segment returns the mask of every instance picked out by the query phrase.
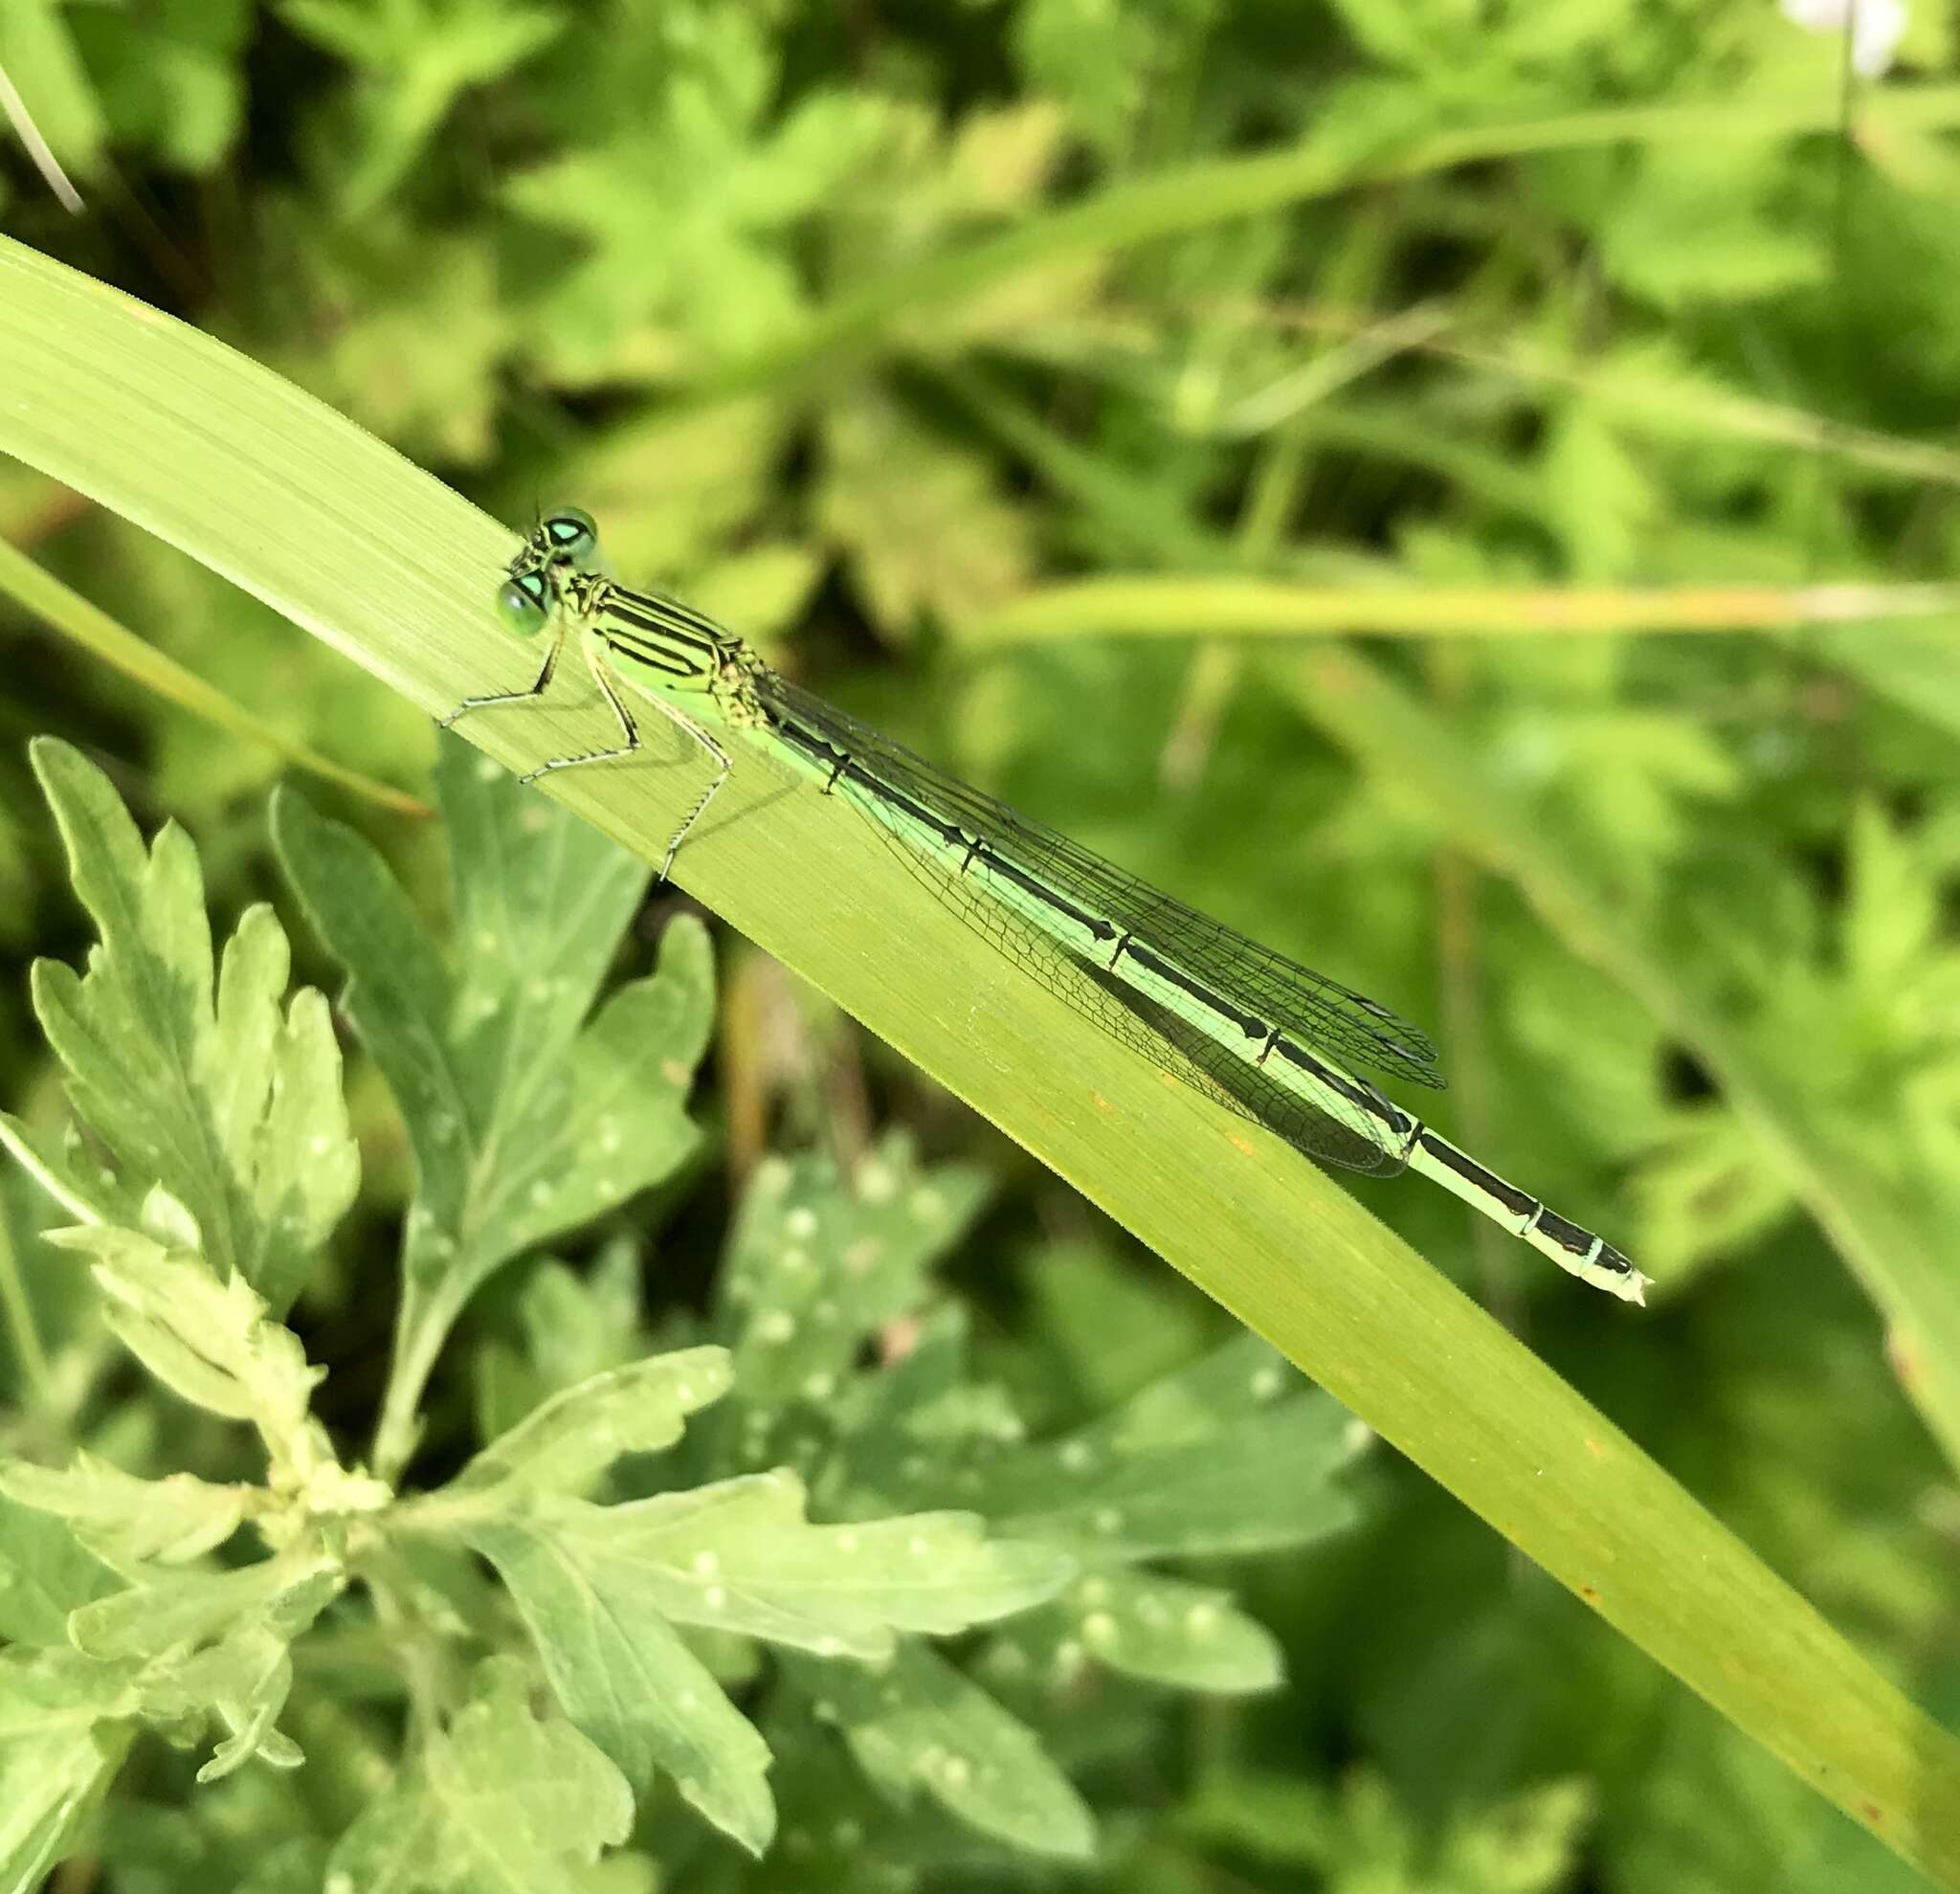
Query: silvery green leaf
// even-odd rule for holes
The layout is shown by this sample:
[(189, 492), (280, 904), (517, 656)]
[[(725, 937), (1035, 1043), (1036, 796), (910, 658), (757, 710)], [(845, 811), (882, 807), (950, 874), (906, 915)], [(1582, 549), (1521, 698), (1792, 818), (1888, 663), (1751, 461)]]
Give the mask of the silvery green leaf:
[(154, 1374), (187, 1400), (256, 1426), (276, 1454), (289, 1451), (305, 1423), (312, 1391), (325, 1370), (308, 1366), (297, 1336), (269, 1317), (265, 1304), (239, 1276), (219, 1282), (199, 1255), (167, 1250), (149, 1236), (116, 1226), (87, 1225), (48, 1233), (49, 1241), (94, 1256), (96, 1279), (108, 1300), (105, 1320)]
[[(1360, 1437), (1346, 1409), (1272, 1367), (1262, 1344), (1250, 1350), (1236, 1340), (1206, 1359), (1147, 1387), (1117, 1411), (1058, 1439), (1017, 1446), (1004, 1442), (972, 1454), (956, 1488), (961, 1504), (984, 1514), (997, 1528), (1068, 1549), (1087, 1566), (1107, 1567), (1157, 1556), (1240, 1553), (1298, 1546), (1348, 1526), (1356, 1504), (1332, 1479), (1353, 1457)], [(899, 1504), (941, 1483), (932, 1457), (916, 1451), (878, 1482), (880, 1494)]]
[(228, 1540), (241, 1521), (250, 1489), (236, 1485), (214, 1485), (183, 1472), (156, 1480), (140, 1480), (81, 1451), (68, 1470), (44, 1469), (22, 1461), (0, 1462), (0, 1490), (18, 1503), (65, 1518), (84, 1544), (114, 1565), (151, 1560), (169, 1565), (195, 1558)]
[(730, 1364), (726, 1349), (704, 1347), (656, 1356), (599, 1373), (550, 1398), (478, 1455), (452, 1484), (453, 1491), (475, 1491), (509, 1482), (531, 1489), (576, 1493), (588, 1487), (619, 1455), (656, 1451), (679, 1439), (687, 1415), (720, 1398), (730, 1386)]
[(752, 1855), (762, 1855), (774, 1830), (774, 1808), (765, 1777), (771, 1759), (764, 1741), (664, 1618), (642, 1607), (632, 1583), (607, 1569), (587, 1571), (545, 1524), (515, 1516), (479, 1523), (468, 1535), (471, 1546), (492, 1563), (517, 1603), (565, 1713), (620, 1770), (636, 1794), (646, 1794), (657, 1769), (672, 1776), (683, 1798)]
[(221, 1641), (250, 1621), (262, 1621), (288, 1640), (305, 1627), (346, 1584), (344, 1566), (326, 1555), (294, 1552), (227, 1571), (171, 1573), (135, 1585), (76, 1610), (68, 1623), (75, 1648), (100, 1660), (150, 1660)]
[(1228, 1593), (1143, 1571), (1122, 1569), (1086, 1572), (1059, 1597), (1004, 1628), (990, 1644), (985, 1674), (996, 1679), (1036, 1673), (1068, 1685), (1091, 1664), (1171, 1687), (1223, 1694), (1250, 1693), (1277, 1687), (1283, 1680), (1282, 1653), (1269, 1631), (1238, 1610)]
[[(829, 1160), (813, 1156), (768, 1160), (756, 1172), (729, 1244), (717, 1332), (735, 1348), (738, 1398), (751, 1413), (772, 1411), (796, 1401), (823, 1409), (839, 1391), (866, 1337), (923, 1300), (930, 1265), (955, 1242), (980, 1206), (986, 1186), (980, 1172), (953, 1166), (922, 1170), (907, 1140), (894, 1135), (843, 1178)], [(748, 1464), (765, 1459), (768, 1442), (749, 1437), (743, 1442)]]
[(971, 1514), (941, 1512), (817, 1526), (807, 1519), (803, 1483), (784, 1469), (602, 1508), (577, 1501), (539, 1500), (523, 1519), (598, 1591), (676, 1622), (743, 1635), (832, 1655), (876, 1659), (890, 1654), (898, 1631), (948, 1635), (1013, 1613), (1055, 1594), (1075, 1571), (1072, 1560), (1045, 1546), (985, 1537), (981, 1522)]
[(639, 1359), (645, 1351), (640, 1244), (624, 1233), (605, 1242), (590, 1267), (578, 1272), (554, 1258), (544, 1257), (527, 1266), (516, 1302), (522, 1347), (488, 1338), (479, 1349), (475, 1363), (479, 1436), (487, 1442), (511, 1428), (544, 1399), (599, 1372)]
[(784, 1661), (820, 1721), (835, 1725), (868, 1776), (901, 1804), (923, 1794), (978, 1830), (1022, 1848), (1061, 1859), (1085, 1860), (1093, 1853), (1096, 1828), (1088, 1807), (1030, 1729), (961, 1672), (924, 1644), (907, 1641), (883, 1668), (789, 1655)]
[(479, 1667), (472, 1702), (422, 1748), (418, 1760), (368, 1805), (333, 1849), (324, 1884), (326, 1894), (409, 1894), (424, 1888), (454, 1894), (584, 1894), (591, 1885), (578, 1870), (604, 1847), (624, 1841), (633, 1822), (633, 1797), (625, 1778), (603, 1752), (562, 1717), (534, 1717), (522, 1667), (507, 1659), (492, 1659)]
[(32, 979), (36, 1014), (63, 1067), (70, 1102), (108, 1155), (108, 1170), (0, 1123), (0, 1140), (86, 1218), (125, 1218), (130, 1198), (161, 1184), (194, 1221), (204, 1254), (222, 1276), (236, 1272), (281, 1312), (303, 1284), (317, 1252), (354, 1198), (359, 1159), (345, 1118), (339, 1051), (322, 996), (302, 988), (286, 1003), (291, 953), (270, 908), (250, 908), (215, 965), (197, 851), (180, 829), (167, 824), (148, 850), (106, 778), (69, 746), (42, 738), (33, 746), (33, 764), (63, 837), (75, 888), (100, 934), (82, 975), (60, 962), (37, 962)]
[(63, 1858), (78, 1830), (116, 1772), (135, 1730), (136, 1695), (124, 1666), (95, 1664), (73, 1651), (0, 1651), (0, 1888), (25, 1893), (41, 1885), (45, 1873)]
[(275, 847), (312, 924), (348, 977), (341, 1003), (387, 1079), (407, 1125), (418, 1174), (404, 1253), (405, 1283), (380, 1465), (385, 1473), (407, 1455), (413, 1402), (448, 1329), (478, 1286), (518, 1253), (588, 1222), (674, 1171), (698, 1139), (682, 1106), (710, 1025), (713, 965), (704, 928), (683, 916), (664, 932), (657, 975), (627, 985), (588, 1019), (598, 986), (646, 882), (647, 869), (573, 815), (529, 794), (464, 744), (445, 743), (436, 786), (454, 831), (458, 947), (452, 970), (374, 849), (350, 830), (317, 816), (300, 796), (281, 791), (273, 803)]

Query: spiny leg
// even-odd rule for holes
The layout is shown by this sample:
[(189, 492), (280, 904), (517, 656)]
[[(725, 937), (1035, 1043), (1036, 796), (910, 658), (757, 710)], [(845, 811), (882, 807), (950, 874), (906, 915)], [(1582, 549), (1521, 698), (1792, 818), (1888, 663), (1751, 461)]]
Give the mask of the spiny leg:
[[(649, 696), (645, 700), (657, 712), (697, 742), (717, 765), (717, 771), (669, 842), (657, 880), (664, 884), (681, 843), (703, 813), (732, 769), (728, 756), (708, 731), (675, 706), (658, 697)], [(638, 728), (623, 702), (596, 643), (589, 642), (586, 648), (587, 660), (595, 682), (617, 717), (626, 740), (622, 746), (552, 761), (522, 779), (526, 784), (550, 771), (634, 755), (642, 746)]]
[(519, 779), (521, 784), (527, 785), (546, 774), (572, 768), (632, 756), (639, 750), (642, 744), (637, 726), (613, 686), (593, 641), (588, 635), (583, 647), (588, 666), (600, 691), (615, 716), (624, 741), (614, 747), (552, 759)]
[(530, 701), (542, 697), (547, 689), (566, 637), (568, 624), (562, 618), (553, 634), (539, 674), (533, 684), (525, 690), (473, 697), (465, 700), (437, 724), (439, 729), (449, 729), (467, 713), (485, 707)]

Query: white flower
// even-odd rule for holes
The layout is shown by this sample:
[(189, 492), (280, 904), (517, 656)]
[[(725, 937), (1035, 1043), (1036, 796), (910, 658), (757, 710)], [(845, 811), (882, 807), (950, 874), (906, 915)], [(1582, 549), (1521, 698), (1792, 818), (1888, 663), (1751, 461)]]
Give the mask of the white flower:
[(1848, 30), (1852, 36), (1852, 66), (1857, 75), (1867, 78), (1879, 77), (1888, 69), (1907, 23), (1907, 0), (1781, 0), (1781, 10), (1794, 24), (1814, 32), (1842, 33)]

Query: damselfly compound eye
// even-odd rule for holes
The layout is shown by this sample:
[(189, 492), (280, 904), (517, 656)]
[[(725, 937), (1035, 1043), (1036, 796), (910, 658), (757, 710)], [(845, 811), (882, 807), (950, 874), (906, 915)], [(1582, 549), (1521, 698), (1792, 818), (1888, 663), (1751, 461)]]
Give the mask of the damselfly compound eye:
[(597, 546), (596, 524), (591, 516), (579, 507), (568, 506), (555, 509), (542, 520), (536, 535), (550, 558), (569, 563), (578, 569), (588, 569), (596, 553)]
[(509, 579), (500, 587), (497, 597), (498, 613), (505, 628), (523, 637), (534, 636), (544, 629), (549, 614), (549, 593), (542, 573), (533, 570)]

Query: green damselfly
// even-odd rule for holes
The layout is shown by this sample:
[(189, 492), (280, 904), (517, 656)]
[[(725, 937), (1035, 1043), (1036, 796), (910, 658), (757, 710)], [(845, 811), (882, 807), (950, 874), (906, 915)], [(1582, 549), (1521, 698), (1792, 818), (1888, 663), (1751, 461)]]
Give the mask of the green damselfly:
[(1642, 1303), (1648, 1280), (1617, 1250), (1498, 1176), (1388, 1099), (1358, 1068), (1425, 1087), (1442, 1084), (1430, 1041), (1387, 1008), (1246, 938), (962, 782), (782, 677), (736, 636), (678, 600), (627, 588), (599, 573), (596, 527), (588, 514), (567, 506), (541, 518), (497, 594), (507, 627), (529, 638), (552, 627), (542, 669), (528, 689), (468, 699), (449, 717), (542, 697), (572, 632), (622, 733), (617, 746), (550, 761), (523, 779), (635, 754), (641, 734), (620, 683), (697, 743), (715, 772), (668, 845), (661, 877), (733, 768), (720, 731), (756, 742), (860, 811), (920, 880), (1018, 966), (1115, 1038), (1315, 1158), (1361, 1172), (1421, 1172), (1577, 1277), (1628, 1302)]

